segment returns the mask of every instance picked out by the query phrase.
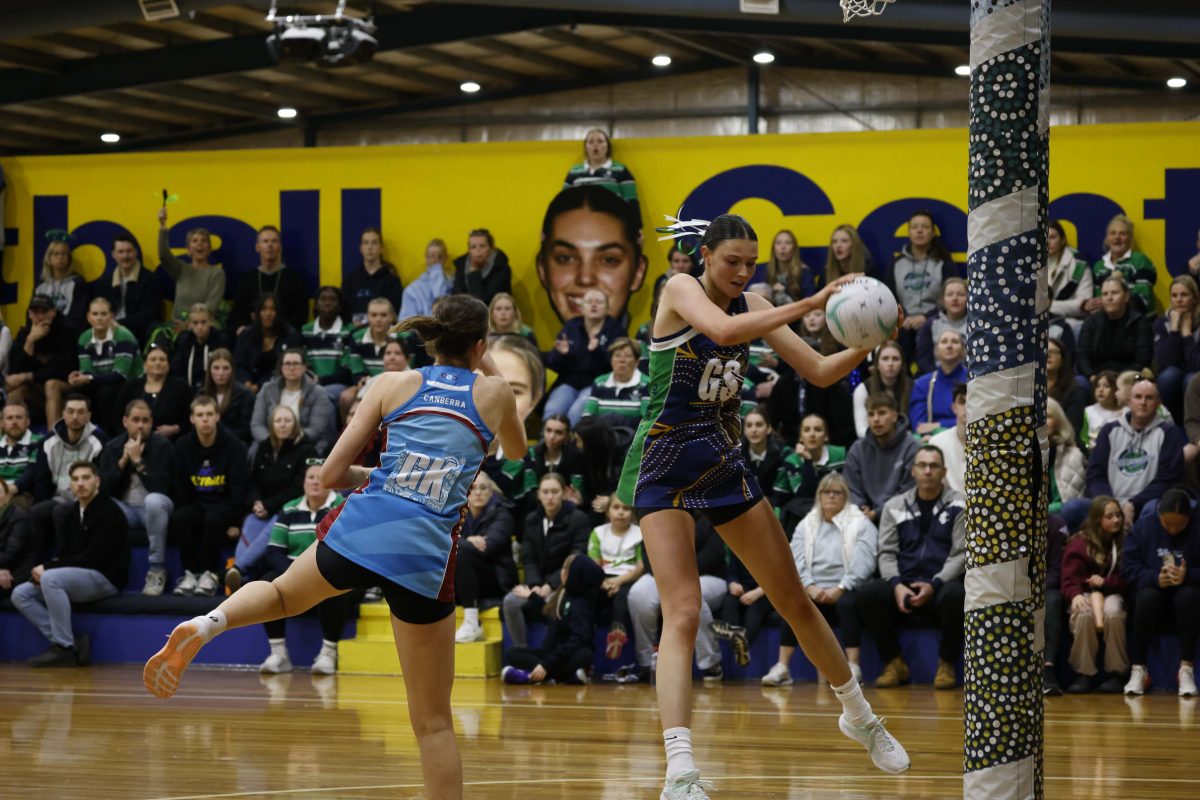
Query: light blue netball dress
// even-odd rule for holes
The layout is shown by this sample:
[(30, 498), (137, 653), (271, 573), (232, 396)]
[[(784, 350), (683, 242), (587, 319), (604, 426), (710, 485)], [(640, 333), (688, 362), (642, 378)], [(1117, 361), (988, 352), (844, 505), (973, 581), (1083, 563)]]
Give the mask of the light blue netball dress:
[(421, 368), (422, 386), (411, 399), (385, 416), (380, 426), (385, 435), (379, 465), (371, 471), (369, 481), (351, 494), (345, 503), (325, 518), (318, 529), (318, 539), (341, 556), (418, 595), (442, 602), (453, 602), (456, 543), (465, 515), (468, 490), (481, 466), (494, 434), (483, 422), (472, 399), (476, 374), (464, 368), (437, 365)]

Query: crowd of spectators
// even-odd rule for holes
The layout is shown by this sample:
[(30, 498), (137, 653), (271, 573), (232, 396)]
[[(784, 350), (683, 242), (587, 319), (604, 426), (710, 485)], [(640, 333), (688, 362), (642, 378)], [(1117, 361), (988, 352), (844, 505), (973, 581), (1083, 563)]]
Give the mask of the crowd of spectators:
[[(472, 486), (460, 539), (454, 586), (465, 614), (457, 641), (481, 640), (480, 607), (500, 606), (514, 647), (504, 656), (508, 680), (586, 680), (594, 659), (592, 630), (602, 626), (610, 660), (632, 649), (631, 679), (646, 678), (653, 667), (659, 596), (633, 513), (612, 496), (631, 437), (648, 404), (652, 323), (631, 328), (625, 306), (651, 269), (655, 296), (668, 278), (700, 270), (692, 255), (675, 248), (659, 272), (644, 262), (636, 183), (602, 131), (592, 131), (544, 221), (536, 272), (562, 325), (553, 342), (540, 343), (513, 291), (509, 260), (486, 228), (471, 229), (456, 260), (439, 238), (428, 243), (423, 275), (404, 287), (375, 227), (362, 231), (359, 263), (339, 286), (321, 286), (311, 298), (298, 273), (283, 263), (281, 231), (265, 225), (256, 237), (259, 267), (228, 288), (205, 229), (189, 231), (185, 257), (170, 251), (162, 210), (158, 260), (175, 281), (175, 297), (161, 297), (131, 238), (113, 239), (114, 272), (97, 288), (79, 276), (66, 235), (49, 242), (25, 324), (15, 335), (0, 329), (5, 398), (0, 446), (0, 588), (52, 643), (38, 664), (86, 663), (89, 644), (70, 632), (69, 606), (123, 591), (128, 567), (126, 529), (144, 529), (150, 548), (143, 594), (213, 595), (280, 572), (310, 543), (318, 520), (341, 499), (320, 489), (313, 466), (330, 449), (374, 376), (433, 363), (419, 339), (389, 332), (400, 318), (428, 312), (445, 294), (465, 291), (489, 305), (491, 354), (512, 387), (533, 442), (525, 453), (494, 453)], [(899, 333), (847, 379), (827, 387), (811, 385), (757, 341), (743, 385), (743, 455), (782, 520), (811, 599), (838, 630), (856, 672), (867, 631), (883, 665), (881, 688), (909, 681), (897, 630), (920, 624), (941, 631), (935, 687), (953, 688), (962, 647), (965, 499), (967, 283), (927, 211), (910, 217), (907, 242), (889, 263), (877, 266), (852, 225), (835, 228), (823, 269), (804, 264), (795, 234), (779, 231), (749, 289), (778, 304), (809, 295), (840, 274), (863, 270), (887, 282), (905, 311)], [(1047, 290), (1053, 336), (1047, 346), (1050, 530), (1046, 691), (1060, 691), (1053, 667), (1066, 620), (1074, 691), (1145, 691), (1148, 638), (1165, 623), (1184, 638), (1179, 691), (1195, 693), (1192, 665), (1200, 619), (1199, 516), (1194, 513), (1195, 457), (1200, 451), (1200, 261), (1193, 259), (1171, 283), (1169, 307), (1156, 314), (1156, 267), (1136, 248), (1131, 221), (1119, 215), (1108, 224), (1104, 257), (1090, 266), (1070, 247), (1061, 224), (1050, 225)], [(704, 600), (696, 664), (707, 680), (722, 679), (718, 639), (730, 640), (738, 663), (748, 663), (752, 641), (776, 615), (744, 566), (702, 520), (696, 542)], [(319, 671), (336, 670), (336, 638), (348, 606), (338, 602), (320, 611), (325, 633)], [(784, 629), (777, 661), (762, 680), (769, 685), (790, 684), (795, 637)], [(795, 327), (821, 353), (838, 349), (818, 309)], [(279, 624), (270, 628), (267, 672), (291, 669)], [(527, 622), (545, 619), (551, 629), (541, 647), (529, 648)], [(178, 548), (183, 571), (167, 576), (167, 548)], [(379, 441), (365, 449), (360, 462), (375, 463)]]

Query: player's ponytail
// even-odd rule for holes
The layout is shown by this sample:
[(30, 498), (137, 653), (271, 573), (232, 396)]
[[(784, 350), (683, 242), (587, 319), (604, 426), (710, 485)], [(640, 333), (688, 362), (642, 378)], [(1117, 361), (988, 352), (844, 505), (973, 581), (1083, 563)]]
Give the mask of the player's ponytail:
[(437, 303), (432, 315), (408, 317), (390, 329), (392, 333), (412, 332), (417, 334), (431, 354), (451, 359), (462, 359), (475, 344), (487, 336), (488, 326), (488, 309), (480, 300), (471, 295), (458, 294), (445, 297)]

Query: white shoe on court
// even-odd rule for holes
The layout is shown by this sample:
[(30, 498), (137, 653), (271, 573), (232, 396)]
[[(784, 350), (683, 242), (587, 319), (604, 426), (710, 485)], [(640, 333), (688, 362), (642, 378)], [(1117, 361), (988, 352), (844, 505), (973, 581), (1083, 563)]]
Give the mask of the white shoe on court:
[(334, 675), (337, 671), (337, 651), (323, 647), (314, 661), (311, 667), (311, 673), (317, 675)]
[(779, 663), (775, 663), (770, 669), (761, 679), (762, 685), (775, 687), (793, 685), (793, 680), (787, 665)]
[(876, 716), (864, 726), (852, 725), (843, 714), (839, 719), (839, 727), (844, 735), (868, 749), (872, 761), (877, 768), (890, 774), (900, 774), (911, 768), (911, 762), (903, 746), (886, 730), (884, 718)]
[(272, 652), (260, 666), (260, 672), (271, 674), (279, 674), (292, 672), (293, 668), (289, 655), (285, 652)]
[(686, 770), (665, 785), (660, 796), (660, 800), (710, 800), (707, 790), (715, 788), (711, 782), (700, 779), (700, 774), (698, 770)]
[(1149, 677), (1146, 668), (1143, 666), (1134, 665), (1131, 670), (1131, 674), (1129, 680), (1124, 688), (1124, 694), (1129, 695), (1143, 695), (1149, 683)]
[(486, 637), (484, 630), (481, 625), (464, 620), (463, 624), (457, 629), (454, 640), (458, 643), (468, 643), (484, 641)]
[(1181, 697), (1193, 697), (1197, 695), (1197, 687), (1195, 679), (1194, 667), (1183, 666), (1179, 669), (1178, 676), (1178, 695)]

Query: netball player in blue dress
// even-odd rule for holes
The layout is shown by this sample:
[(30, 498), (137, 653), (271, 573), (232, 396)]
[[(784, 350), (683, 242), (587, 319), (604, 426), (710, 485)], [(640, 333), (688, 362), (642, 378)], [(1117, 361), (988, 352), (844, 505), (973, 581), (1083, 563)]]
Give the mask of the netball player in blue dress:
[[(372, 382), (357, 412), (322, 467), (321, 482), (329, 488), (356, 488), (344, 504), (324, 518), (317, 531), (318, 540), (276, 580), (248, 583), (211, 613), (180, 624), (144, 669), (144, 682), (149, 692), (165, 699), (176, 691), (181, 675), (203, 645), (223, 631), (299, 614), (325, 599), (356, 588), (380, 586), (392, 613), (392, 626), (405, 683), (410, 719), (420, 747), (426, 797), (438, 800), (457, 800), (463, 796), (461, 763), (452, 725), (450, 695), (454, 672), (454, 571), (456, 543), (466, 510), (467, 493), (495, 437), (506, 452), (523, 452), (527, 441), (512, 392), (487, 355), (487, 307), (468, 295), (454, 295), (441, 302), (433, 316), (406, 319), (395, 330), (416, 332), (436, 358), (435, 365), (412, 371), (384, 373)], [(372, 469), (353, 465), (360, 452), (380, 427), (385, 433), (379, 465)]]
[(736, 215), (720, 215), (707, 227), (701, 240), (703, 276), (675, 275), (664, 285), (652, 330), (649, 404), (625, 462), (617, 496), (636, 511), (661, 598), (664, 621), (657, 662), (657, 695), (667, 757), (666, 779), (661, 800), (706, 800), (709, 783), (701, 780), (693, 758), (691, 738), (691, 657), (702, 603), (694, 549), (695, 515), (704, 514), (762, 587), (771, 603), (795, 632), (803, 651), (831, 684), (844, 709), (838, 725), (845, 735), (867, 748), (876, 767), (894, 774), (910, 768), (908, 756), (867, 704), (832, 630), (804, 591), (783, 529), (741, 456), (739, 407), (742, 382), (748, 366), (749, 342), (761, 337), (806, 380), (825, 387), (847, 375), (867, 354), (853, 349), (821, 357), (788, 327), (812, 309), (824, 309), (828, 296), (853, 275), (835, 282), (815, 296), (777, 307), (746, 289), (758, 262), (757, 237), (747, 221)]

